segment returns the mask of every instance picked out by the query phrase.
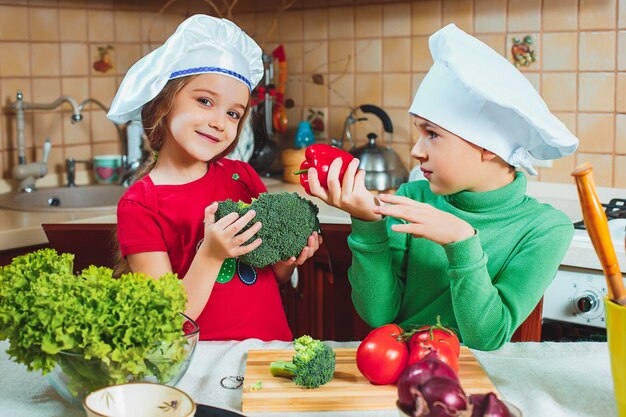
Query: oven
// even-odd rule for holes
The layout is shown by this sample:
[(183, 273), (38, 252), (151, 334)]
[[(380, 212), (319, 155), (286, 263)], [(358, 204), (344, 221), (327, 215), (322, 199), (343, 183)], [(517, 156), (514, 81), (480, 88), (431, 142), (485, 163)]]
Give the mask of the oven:
[[(603, 298), (607, 295), (607, 285), (601, 265), (582, 221), (574, 223), (575, 236), (553, 281), (544, 294), (542, 329), (542, 341), (606, 341), (606, 330), (604, 304)], [(612, 241), (622, 273), (626, 272), (625, 240), (626, 236), (626, 199), (614, 199), (604, 205)]]

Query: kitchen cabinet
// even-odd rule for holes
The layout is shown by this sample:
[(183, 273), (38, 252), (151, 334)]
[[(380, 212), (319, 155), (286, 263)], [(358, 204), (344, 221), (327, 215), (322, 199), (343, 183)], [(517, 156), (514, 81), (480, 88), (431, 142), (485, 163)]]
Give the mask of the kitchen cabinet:
[[(281, 296), (289, 325), (296, 337), (306, 334), (321, 340), (350, 341), (363, 339), (370, 330), (369, 326), (361, 320), (354, 308), (351, 298), (351, 289), (347, 274), (352, 258), (347, 242), (351, 226), (347, 224), (321, 224), (324, 241), (317, 253), (298, 269), (298, 282), (295, 288), (288, 282), (280, 286)], [(90, 264), (113, 267), (114, 261), (115, 223), (63, 223), (42, 225), (48, 237), (50, 246), (60, 252), (75, 253), (75, 270), (79, 271)], [(511, 341), (540, 341), (541, 331), (542, 301), (514, 335)]]
[(48, 247), (48, 244), (42, 244), (40, 245), (36, 245), (25, 247), (4, 250), (0, 252), (0, 266), (9, 265), (15, 257), (40, 249)]

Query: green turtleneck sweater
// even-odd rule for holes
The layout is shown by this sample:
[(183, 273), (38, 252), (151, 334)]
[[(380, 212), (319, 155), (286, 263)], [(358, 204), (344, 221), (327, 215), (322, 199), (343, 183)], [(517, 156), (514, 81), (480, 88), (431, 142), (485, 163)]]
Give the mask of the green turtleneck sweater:
[(428, 181), (416, 181), (402, 185), (396, 193), (427, 204), (463, 219), (476, 229), (474, 237), (442, 246), (426, 239), (392, 231), (391, 225), (405, 221), (389, 217), (381, 221), (367, 222), (352, 218), (352, 232), (347, 241), (354, 256), (349, 276), (352, 287), (352, 298), (357, 312), (368, 324), (374, 327), (393, 322), (405, 328), (415, 325), (434, 323), (439, 314), (443, 323), (459, 330), (462, 341), (469, 347), (484, 350), (495, 350), (510, 340), (513, 333), (532, 311), (555, 275), (575, 232), (571, 220), (563, 213), (526, 195), (526, 177), (519, 171), (514, 181), (498, 190), (477, 193), (465, 191), (446, 196), (432, 194)]

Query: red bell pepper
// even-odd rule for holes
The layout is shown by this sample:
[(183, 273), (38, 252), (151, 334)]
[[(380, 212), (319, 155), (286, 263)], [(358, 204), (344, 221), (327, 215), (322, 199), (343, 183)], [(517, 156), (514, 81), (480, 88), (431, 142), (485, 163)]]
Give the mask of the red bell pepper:
[(339, 180), (341, 182), (350, 162), (354, 159), (353, 155), (339, 148), (324, 144), (314, 144), (307, 147), (305, 151), (305, 159), (300, 166), (300, 170), (293, 173), (300, 176), (300, 182), (307, 194), (311, 195), (310, 187), (308, 177), (308, 169), (312, 167), (316, 168), (320, 185), (324, 188), (328, 188), (327, 181), (328, 171), (331, 164), (336, 158), (342, 158), (342, 165), (339, 174)]

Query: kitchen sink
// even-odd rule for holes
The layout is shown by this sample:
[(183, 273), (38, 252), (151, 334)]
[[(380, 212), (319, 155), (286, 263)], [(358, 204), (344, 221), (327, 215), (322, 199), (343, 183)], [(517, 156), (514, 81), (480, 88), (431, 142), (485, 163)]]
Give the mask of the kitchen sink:
[(73, 211), (97, 211), (115, 208), (120, 198), (127, 189), (120, 185), (88, 185), (86, 186), (41, 188), (29, 193), (23, 192), (13, 192), (0, 194), (0, 209), (6, 209), (26, 211), (64, 212)]

